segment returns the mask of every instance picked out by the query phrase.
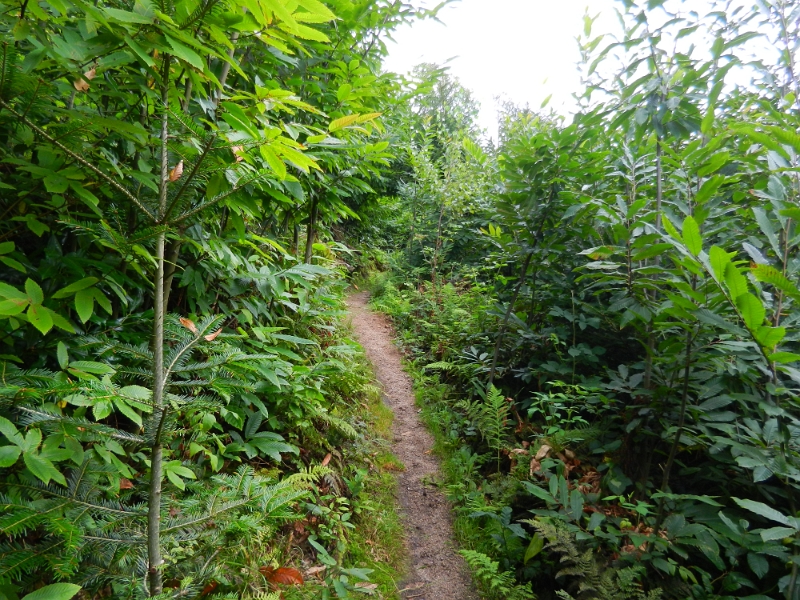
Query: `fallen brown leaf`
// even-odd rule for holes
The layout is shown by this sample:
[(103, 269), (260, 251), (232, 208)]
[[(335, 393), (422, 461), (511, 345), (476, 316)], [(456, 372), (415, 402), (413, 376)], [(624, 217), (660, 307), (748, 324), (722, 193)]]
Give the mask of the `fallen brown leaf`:
[(536, 453), (534, 458), (537, 460), (541, 460), (543, 458), (547, 457), (548, 453), (553, 449), (549, 445), (543, 444)]
[(366, 589), (373, 590), (377, 589), (378, 585), (378, 584), (374, 583), (362, 582), (358, 582), (354, 584), (354, 587), (362, 589)]
[(190, 330), (192, 333), (197, 334), (198, 330), (195, 324), (192, 320), (182, 317), (178, 320), (180, 321), (181, 325)]
[(259, 568), (259, 572), (272, 584), (301, 585), (305, 582), (302, 575), (297, 569), (285, 567), (281, 567), (277, 569), (272, 569), (274, 568), (266, 566)]
[(216, 331), (212, 333), (205, 336), (204, 337), (205, 340), (210, 342), (214, 340), (222, 332), (222, 328), (221, 328)]
[(169, 181), (174, 182), (178, 180), (182, 176), (184, 165), (183, 160), (180, 160), (178, 164), (170, 171), (169, 176)]

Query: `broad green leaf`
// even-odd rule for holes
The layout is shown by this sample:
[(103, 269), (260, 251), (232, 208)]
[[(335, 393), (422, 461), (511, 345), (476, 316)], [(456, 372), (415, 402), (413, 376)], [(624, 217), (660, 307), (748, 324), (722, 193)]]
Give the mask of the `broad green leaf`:
[(724, 280), (727, 267), (730, 263), (731, 255), (717, 246), (712, 246), (709, 251), (709, 262), (716, 280), (721, 284)]
[(789, 517), (777, 510), (761, 502), (733, 497), (732, 499), (741, 507), (758, 515), (765, 518), (788, 526), (792, 526), (795, 530), (797, 525), (796, 520)]
[(3, 417), (0, 417), (0, 434), (1, 434), (14, 444), (18, 446), (22, 446), (24, 442), (24, 438), (11, 421)]
[(155, 67), (155, 62), (145, 49), (130, 37), (129, 35), (124, 36), (124, 40), (128, 47), (141, 59), (143, 63), (150, 67)]
[(86, 323), (92, 316), (94, 309), (94, 296), (92, 288), (88, 288), (79, 291), (75, 294), (74, 303), (76, 311), (82, 323)]
[(758, 281), (765, 283), (769, 283), (789, 296), (796, 299), (800, 299), (800, 291), (796, 285), (787, 278), (779, 271), (771, 265), (763, 264), (758, 264), (750, 271)]
[(719, 175), (715, 175), (704, 182), (700, 189), (695, 196), (695, 202), (698, 204), (703, 204), (713, 196), (725, 180), (725, 178)]
[(22, 299), (16, 298), (9, 299), (0, 301), (0, 316), (13, 316), (22, 313), (29, 304), (27, 298)]
[(113, 375), (116, 371), (112, 367), (104, 363), (92, 361), (72, 361), (69, 366), (86, 372), (98, 375)]
[(0, 243), (0, 255), (5, 254), (7, 254), (15, 250), (15, 243), (13, 242), (7, 241), (9, 242), (4, 242)]
[(220, 470), (224, 463), (223, 459), (219, 455), (213, 454), (208, 454), (208, 458), (213, 470), (217, 472)]
[(771, 351), (774, 350), (775, 346), (782, 341), (786, 334), (786, 329), (783, 327), (779, 327), (761, 326), (756, 330), (755, 335), (756, 339), (761, 346)]
[(178, 465), (179, 466), (174, 466), (170, 468), (171, 472), (175, 473), (183, 478), (192, 479), (196, 479), (196, 474), (188, 468), (184, 466)]
[(57, 291), (52, 298), (59, 299), (65, 298), (79, 291), (90, 287), (97, 283), (99, 279), (95, 277), (86, 277), (67, 286)]
[(800, 354), (789, 352), (778, 352), (772, 354), (768, 357), (770, 361), (782, 364), (786, 364), (800, 361)]
[(800, 221), (800, 208), (788, 208), (780, 211), (780, 215), (788, 217), (796, 221)]
[(734, 264), (729, 262), (726, 266), (725, 273), (725, 283), (729, 291), (730, 296), (734, 300), (748, 291), (747, 281), (742, 273)]
[(30, 323), (43, 334), (47, 334), (53, 326), (53, 319), (50, 311), (46, 308), (40, 305), (31, 304), (28, 308), (26, 315)]
[[(90, 191), (77, 182), (71, 180), (70, 187), (80, 199), (84, 201), (84, 204), (92, 210), (98, 217), (103, 218), (103, 214), (99, 209), (100, 200)], [(121, 122), (119, 126), (124, 126)]]
[(631, 259), (634, 261), (642, 261), (662, 254), (673, 247), (674, 245), (667, 243), (650, 244), (642, 250), (632, 255)]
[(310, 169), (319, 169), (319, 167), (315, 161), (303, 153), (291, 148), (285, 147), (280, 149), (284, 159), (288, 160), (303, 171), (308, 173)]
[[(327, 21), (335, 19), (336, 15), (326, 6), (319, 0), (297, 0), (297, 3), (303, 8), (313, 14)], [(299, 14), (294, 16), (299, 17)]]
[(533, 536), (526, 551), (524, 558), (524, 564), (526, 564), (533, 558), (541, 552), (544, 546), (544, 539), (537, 531)]
[(761, 230), (769, 242), (776, 256), (782, 257), (783, 253), (772, 221), (763, 208), (759, 207), (754, 207), (752, 211)]
[(83, 464), (85, 457), (85, 452), (80, 441), (73, 437), (66, 437), (64, 444), (71, 454), (70, 459), (73, 463), (79, 466)]
[(341, 85), (338, 89), (337, 94), (337, 99), (340, 103), (346, 101), (350, 96), (352, 89), (352, 84), (346, 83)]
[(30, 472), (44, 483), (49, 484), (51, 480), (55, 481), (61, 485), (66, 486), (66, 481), (63, 475), (53, 464), (53, 463), (35, 452), (32, 451), (23, 453), (23, 461)]
[(285, 7), (281, 0), (263, 0), (264, 5), (270, 10), (291, 30), (298, 25), (292, 16), (291, 12)]
[(556, 504), (557, 502), (552, 494), (546, 490), (533, 483), (527, 481), (523, 481), (522, 483), (526, 490), (533, 495), (549, 504)]
[(29, 230), (34, 233), (37, 237), (41, 237), (45, 232), (50, 231), (50, 227), (38, 220), (33, 216), (29, 214), (23, 219), (25, 222)]
[(193, 50), (187, 46), (179, 42), (171, 36), (167, 35), (166, 38), (170, 46), (173, 50), (174, 56), (188, 63), (192, 66), (200, 71), (203, 71), (205, 66), (203, 59)]
[(674, 239), (679, 242), (683, 242), (682, 237), (669, 219), (665, 214), (662, 219), (662, 224), (666, 232)]
[(107, 16), (116, 21), (128, 24), (152, 24), (154, 20), (153, 17), (148, 17), (140, 14), (122, 10), (108, 7), (105, 7), (101, 9)]
[(375, 120), (383, 114), (380, 112), (375, 112), (371, 113), (360, 114), (355, 122), (359, 124)]
[(40, 446), (42, 439), (42, 431), (36, 428), (31, 428), (26, 434), (23, 442), (21, 446), (23, 452), (27, 453), (32, 452)]
[(115, 399), (114, 404), (115, 408), (121, 413), (133, 422), (140, 427), (143, 425), (143, 421), (140, 415), (129, 405), (125, 401), (121, 399)]
[(294, 26), (291, 30), (293, 34), (302, 39), (316, 41), (325, 43), (330, 41), (326, 35), (319, 31), (311, 27), (297, 23)]
[(100, 421), (106, 418), (112, 414), (113, 408), (112, 402), (108, 400), (102, 400), (95, 403), (92, 408), (92, 412), (95, 420)]
[(762, 540), (765, 542), (781, 539), (788, 537), (794, 537), (798, 530), (788, 527), (774, 527), (772, 528), (765, 529), (760, 532)]
[(748, 329), (755, 332), (763, 325), (766, 315), (766, 311), (761, 301), (756, 296), (751, 293), (747, 292), (736, 297), (735, 301), (738, 309)]
[(0, 467), (6, 468), (11, 466), (16, 463), (22, 451), (18, 446), (2, 446), (0, 449)]
[(712, 156), (706, 164), (697, 171), (698, 176), (703, 177), (715, 172), (727, 164), (730, 160), (730, 152), (721, 152)]
[(186, 486), (184, 482), (177, 474), (172, 471), (166, 471), (165, 473), (167, 477), (176, 487), (182, 491), (186, 489)]
[(688, 250), (696, 257), (702, 250), (702, 238), (698, 224), (692, 216), (687, 216), (683, 223), (683, 240)]
[(50, 313), (53, 320), (53, 324), (60, 329), (67, 332), (72, 334), (76, 333), (75, 329), (69, 321), (62, 316), (55, 312), (50, 311)]
[(11, 268), (16, 270), (24, 274), (27, 273), (26, 267), (19, 262), (9, 257), (5, 256), (0, 256), (0, 262)]
[(67, 583), (57, 583), (45, 586), (23, 597), (22, 600), (69, 600), (75, 596), (82, 589), (78, 585)]
[(28, 298), (27, 294), (6, 283), (0, 282), (0, 298), (7, 299), (22, 299), (27, 300)]
[(111, 314), (113, 309), (110, 301), (106, 295), (99, 289), (95, 287), (91, 289), (91, 291), (95, 300), (103, 309), (106, 313)]
[(800, 152), (800, 136), (786, 128), (774, 126), (769, 126), (764, 128), (782, 143), (791, 146), (796, 152)]
[(57, 357), (61, 370), (66, 369), (69, 365), (69, 358), (67, 348), (63, 342), (59, 342), (57, 346)]
[(143, 401), (149, 401), (152, 396), (152, 391), (145, 387), (136, 385), (131, 385), (120, 388), (120, 394), (128, 398)]
[(44, 297), (43, 292), (40, 286), (34, 281), (28, 278), (25, 283), (25, 290), (27, 294), (28, 298), (32, 304), (39, 305), (44, 301)]
[(262, 145), (260, 149), (261, 154), (277, 177), (282, 180), (286, 178), (287, 174), (286, 165), (268, 145)]
[(333, 120), (329, 125), (329, 131), (333, 133), (358, 122), (360, 115), (356, 114), (352, 114)]

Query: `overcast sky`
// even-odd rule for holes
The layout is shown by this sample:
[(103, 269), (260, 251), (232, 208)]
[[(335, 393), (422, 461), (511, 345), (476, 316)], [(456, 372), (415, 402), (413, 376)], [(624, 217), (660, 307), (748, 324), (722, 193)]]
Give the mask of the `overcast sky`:
[(583, 28), (583, 16), (588, 5), (590, 15), (600, 14), (592, 34), (611, 31), (616, 21), (613, 0), (461, 0), (441, 10), (439, 17), (443, 24), (428, 20), (399, 30), (394, 35), (397, 44), (389, 43), (390, 55), (384, 64), (385, 70), (404, 73), (420, 62), (443, 63), (452, 57), (451, 71), (481, 104), (480, 122), (492, 137), (496, 137), (496, 96), (501, 96), (520, 104), (528, 103), (537, 109), (544, 99), (552, 94), (550, 105), (559, 112), (567, 114), (574, 103), (570, 96), (581, 88), (576, 64), (580, 57), (576, 40)]

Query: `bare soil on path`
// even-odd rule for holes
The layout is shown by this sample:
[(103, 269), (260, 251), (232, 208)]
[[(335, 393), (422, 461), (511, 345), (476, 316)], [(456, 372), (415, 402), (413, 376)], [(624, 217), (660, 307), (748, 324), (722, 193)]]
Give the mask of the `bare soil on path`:
[(368, 309), (368, 293), (362, 292), (349, 296), (348, 303), (355, 337), (363, 347), (374, 368), (378, 382), (383, 388), (384, 400), (394, 412), (392, 451), (406, 467), (399, 477), (398, 495), (406, 530), (406, 542), (409, 565), (406, 579), (400, 586), (400, 596), (407, 600), (477, 600), (465, 563), (456, 552), (452, 529), (450, 508), (443, 494), (430, 483), (438, 479), (439, 467), (437, 459), (432, 455), (433, 439), (420, 420), (411, 379), (403, 370), (400, 351), (393, 344), (393, 329), (386, 318)]

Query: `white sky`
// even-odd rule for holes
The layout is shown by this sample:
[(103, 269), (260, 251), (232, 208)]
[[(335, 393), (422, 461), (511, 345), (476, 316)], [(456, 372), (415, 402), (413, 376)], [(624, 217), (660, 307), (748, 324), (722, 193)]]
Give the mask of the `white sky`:
[(480, 124), (495, 140), (497, 130), (495, 96), (502, 96), (519, 104), (528, 103), (536, 109), (548, 95), (553, 94), (549, 106), (565, 115), (574, 105), (571, 95), (580, 90), (580, 80), (576, 65), (580, 57), (576, 37), (583, 31), (583, 15), (588, 5), (590, 16), (600, 14), (592, 30), (592, 36), (615, 30), (614, 0), (461, 0), (444, 8), (438, 16), (444, 24), (429, 20), (398, 30), (393, 37), (397, 44), (388, 43), (390, 53), (383, 66), (388, 71), (405, 73), (421, 62), (443, 63), (451, 58), (450, 70), (481, 104)]

